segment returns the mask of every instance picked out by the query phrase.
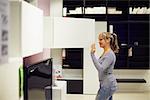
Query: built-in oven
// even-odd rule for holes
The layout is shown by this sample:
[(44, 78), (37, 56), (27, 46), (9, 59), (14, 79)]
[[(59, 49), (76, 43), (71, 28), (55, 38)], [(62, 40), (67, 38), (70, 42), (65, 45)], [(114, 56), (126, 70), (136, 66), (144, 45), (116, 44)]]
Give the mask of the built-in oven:
[(53, 100), (51, 99), (52, 97), (52, 88), (51, 90), (52, 82), (52, 58), (48, 57), (44, 58), (43, 55), (43, 53), (40, 53), (38, 54), (27, 57), (26, 56), (23, 60), (24, 64), (23, 62), (24, 76), (24, 80), (23, 84), (24, 83), (23, 87), (24, 93), (24, 100)]

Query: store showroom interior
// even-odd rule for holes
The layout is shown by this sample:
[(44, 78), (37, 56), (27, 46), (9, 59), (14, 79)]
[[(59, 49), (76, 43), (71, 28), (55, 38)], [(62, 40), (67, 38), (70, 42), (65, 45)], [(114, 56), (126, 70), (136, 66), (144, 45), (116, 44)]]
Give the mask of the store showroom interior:
[(0, 0), (0, 100), (100, 100), (96, 98), (99, 89), (102, 86), (99, 81), (99, 73), (91, 57), (91, 45), (95, 42), (95, 48), (94, 57), (98, 59), (103, 59), (99, 56), (104, 55), (105, 51), (100, 45), (99, 38), (101, 33), (117, 34), (118, 42), (119, 52), (115, 53), (114, 52), (116, 59), (112, 73), (115, 76), (117, 84), (117, 89), (113, 94), (111, 100), (150, 100), (150, 58), (149, 52), (150, 42), (149, 38), (150, 30), (150, 0)]

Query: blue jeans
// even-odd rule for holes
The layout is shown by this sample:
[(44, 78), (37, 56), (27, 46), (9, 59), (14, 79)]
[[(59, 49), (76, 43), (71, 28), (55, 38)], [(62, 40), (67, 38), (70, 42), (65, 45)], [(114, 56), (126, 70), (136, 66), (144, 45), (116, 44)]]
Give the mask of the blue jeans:
[(112, 96), (108, 99), (111, 100), (112, 100)]
[(112, 100), (112, 96), (115, 91), (110, 88), (103, 87), (99, 87), (101, 88), (99, 89), (96, 97), (96, 100)]

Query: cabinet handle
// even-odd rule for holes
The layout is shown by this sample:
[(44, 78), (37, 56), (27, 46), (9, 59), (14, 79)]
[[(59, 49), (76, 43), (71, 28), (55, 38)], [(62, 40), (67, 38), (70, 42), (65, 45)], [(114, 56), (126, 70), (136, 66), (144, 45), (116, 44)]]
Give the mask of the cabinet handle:
[(134, 46), (139, 46), (139, 42), (137, 41), (135, 41), (134, 44)]
[(121, 43), (121, 46), (126, 47), (128, 45), (125, 43)]
[(128, 50), (128, 57), (132, 57), (133, 55), (133, 51), (131, 46)]
[(69, 67), (71, 65), (62, 65), (65, 67)]

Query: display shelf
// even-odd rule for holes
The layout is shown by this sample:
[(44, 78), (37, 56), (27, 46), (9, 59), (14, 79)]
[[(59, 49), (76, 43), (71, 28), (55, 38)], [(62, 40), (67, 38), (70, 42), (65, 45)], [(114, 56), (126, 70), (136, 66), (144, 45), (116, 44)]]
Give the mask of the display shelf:
[(126, 20), (124, 21), (128, 20), (128, 16), (127, 15), (119, 14), (108, 14), (107, 16), (107, 20), (110, 21), (121, 21)]
[(106, 14), (86, 14), (85, 13), (84, 18), (88, 18), (95, 19), (95, 21), (106, 21), (107, 19), (107, 18)]
[(146, 83), (146, 80), (144, 79), (117, 79), (117, 82), (120, 83)]
[(128, 17), (129, 15), (128, 20), (140, 21), (144, 20), (142, 21), (148, 21), (150, 19), (150, 15), (148, 14), (129, 14)]
[(84, 18), (84, 15), (82, 14), (66, 14), (68, 15), (63, 17), (69, 17), (80, 18)]
[[(150, 14), (148, 9), (150, 9), (150, 1), (148, 0), (93, 0), (83, 0), (83, 14), (77, 15), (73, 15), (69, 17), (74, 17), (78, 18), (78, 17), (82, 16), (82, 18), (88, 18), (95, 19), (95, 21), (107, 21), (107, 31), (110, 31), (110, 25), (113, 25), (113, 32), (117, 34), (120, 48), (120, 52), (121, 53), (117, 54), (117, 59), (118, 59), (115, 66), (115, 69), (149, 69), (149, 57), (146, 55), (149, 55), (149, 45), (149, 32), (150, 18)], [(95, 9), (93, 10), (94, 7), (106, 7), (106, 13), (102, 14), (94, 14), (97, 10), (95, 12)], [(132, 46), (133, 49), (132, 50), (133, 56), (131, 57), (128, 56), (129, 52), (129, 50)], [(142, 54), (140, 58), (138, 54)], [(143, 61), (143, 57), (145, 57), (145, 61)], [(133, 61), (133, 58), (138, 60)], [(89, 8), (87, 13), (86, 9)], [(127, 45), (122, 45), (125, 44)], [(144, 52), (146, 53), (141, 53)], [(67, 0), (63, 0), (65, 1)], [(93, 15), (92, 13), (93, 11)]]
[[(150, 5), (150, 1), (148, 0), (143, 0), (145, 1), (141, 0), (136, 1), (134, 0), (108, 0), (110, 1), (104, 0), (93, 0), (95, 1), (91, 0), (64, 0), (64, 7), (68, 7), (67, 12), (69, 12), (69, 10), (75, 9), (77, 7), (82, 7), (82, 9), (83, 13), (82, 11), (83, 16), (81, 15), (79, 16), (85, 17), (89, 17), (94, 18), (94, 15), (98, 21), (104, 19), (100, 17), (102, 17), (101, 14), (95, 14), (94, 10), (92, 15), (92, 13), (90, 9), (90, 12), (91, 14), (86, 14), (86, 8), (90, 8), (93, 9), (91, 8), (98, 7), (106, 7), (106, 15), (105, 14), (104, 12), (104, 16), (109, 16), (107, 20), (110, 20), (112, 16), (112, 20), (115, 19), (120, 20), (124, 20), (125, 18), (127, 21), (129, 16), (129, 19), (138, 20), (148, 20), (149, 13), (146, 13), (146, 11), (150, 6), (148, 5)], [(134, 7), (135, 8), (143, 9), (140, 7), (147, 7), (146, 8), (146, 9), (144, 8), (143, 10), (143, 14), (137, 14), (136, 16), (137, 11), (133, 13), (135, 14), (134, 15), (130, 15), (131, 13), (129, 12), (130, 8), (131, 6), (133, 11)], [(76, 14), (78, 15), (73, 14), (71, 15), (66, 15), (70, 17), (76, 17), (80, 15)], [(140, 10), (138, 13), (142, 13)], [(99, 18), (99, 20), (98, 20), (98, 16)], [(145, 9), (145, 12), (144, 10)], [(118, 18), (119, 16), (119, 19)]]
[[(83, 69), (83, 49), (81, 48), (66, 48), (65, 50), (65, 54), (66, 54), (64, 59), (63, 60), (62, 64), (63, 68), (79, 69)], [(64, 65), (69, 65), (67, 67)]]

